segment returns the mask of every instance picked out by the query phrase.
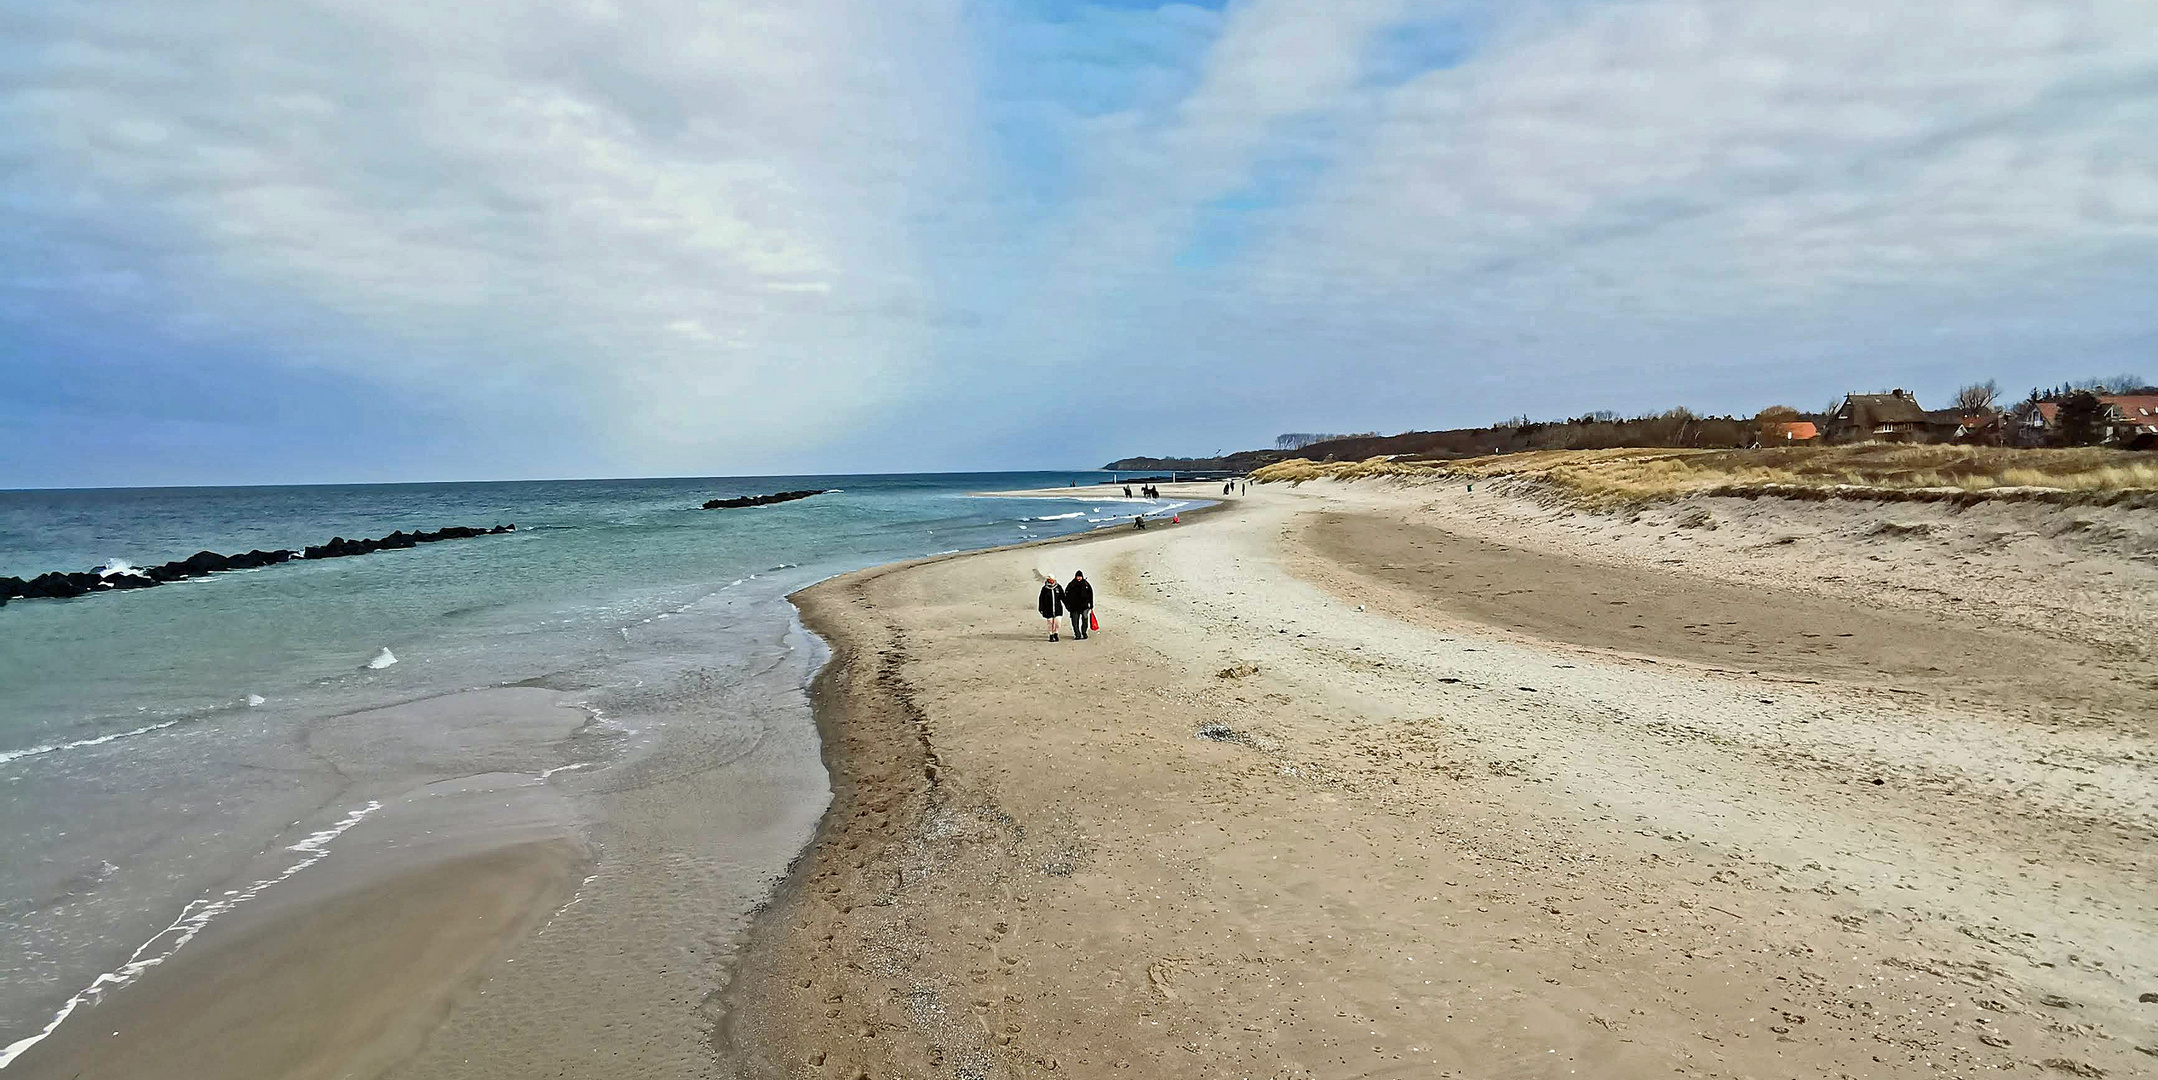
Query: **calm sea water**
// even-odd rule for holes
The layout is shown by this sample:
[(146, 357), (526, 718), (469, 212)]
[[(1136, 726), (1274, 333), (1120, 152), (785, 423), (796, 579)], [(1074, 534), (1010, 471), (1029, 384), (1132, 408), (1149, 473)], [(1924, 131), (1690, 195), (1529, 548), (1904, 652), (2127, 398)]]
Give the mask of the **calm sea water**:
[[(481, 687), (525, 683), (567, 690), (625, 733), (670, 731), (717, 746), (745, 700), (798, 701), (817, 659), (804, 657), (785, 593), (833, 573), (906, 557), (991, 546), (1127, 520), (1136, 509), (1091, 486), (1099, 474), (889, 475), (248, 488), (0, 492), (0, 576), (168, 561), (205, 549), (228, 553), (451, 525), (516, 524), (515, 533), (224, 575), (159, 588), (61, 601), (18, 601), (0, 609), (0, 917), (0, 1047), (36, 1032), (99, 974), (113, 972), (265, 847), (343, 813), (306, 736), (324, 718)], [(704, 499), (798, 488), (838, 489), (810, 500), (745, 510), (701, 511)], [(978, 491), (1065, 486), (1080, 484), (1072, 503), (974, 497)], [(664, 756), (664, 740), (622, 738), (602, 750)], [(1031, 595), (1014, 596), (1015, 619), (1030, 614)], [(604, 772), (605, 761), (563, 763)]]

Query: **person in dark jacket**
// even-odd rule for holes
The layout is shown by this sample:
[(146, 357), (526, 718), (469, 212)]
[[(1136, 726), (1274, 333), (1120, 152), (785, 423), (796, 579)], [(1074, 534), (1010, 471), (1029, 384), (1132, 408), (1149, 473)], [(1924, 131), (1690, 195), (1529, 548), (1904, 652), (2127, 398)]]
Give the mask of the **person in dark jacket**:
[(1074, 639), (1086, 639), (1089, 634), (1088, 617), (1094, 605), (1093, 590), (1081, 571), (1075, 570), (1068, 585), (1064, 590), (1064, 602), (1074, 628)]
[(1049, 641), (1059, 641), (1058, 620), (1065, 610), (1065, 592), (1052, 577), (1045, 577), (1038, 601), (1038, 611), (1048, 624)]

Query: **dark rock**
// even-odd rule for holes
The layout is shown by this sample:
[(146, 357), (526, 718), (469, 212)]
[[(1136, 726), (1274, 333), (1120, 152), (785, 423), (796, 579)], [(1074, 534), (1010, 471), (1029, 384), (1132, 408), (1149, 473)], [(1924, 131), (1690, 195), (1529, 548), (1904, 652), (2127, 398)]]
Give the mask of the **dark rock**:
[(22, 594), (25, 598), (66, 599), (81, 596), (91, 591), (100, 581), (98, 575), (86, 572), (78, 573), (48, 572), (24, 583)]
[(314, 559), (357, 555), (381, 550), (409, 548), (425, 542), (476, 537), (513, 531), (516, 526), (506, 523), (489, 528), (449, 527), (431, 532), (394, 532), (385, 538), (349, 540), (341, 537), (297, 551), (289, 549), (255, 550), (228, 556), (205, 550), (189, 557), (132, 573), (112, 574), (51, 572), (26, 581), (18, 577), (0, 578), (0, 606), (13, 599), (67, 599), (95, 592), (136, 590), (229, 570), (255, 569), (301, 558)]
[(772, 494), (709, 500), (703, 504), (703, 509), (716, 509), (743, 508), (770, 505), (803, 499), (826, 493), (826, 490), (801, 490), (797, 491), (785, 491)]
[(230, 561), (227, 557), (217, 553), (205, 550), (198, 553), (179, 563), (191, 576), (199, 576), (230, 568)]

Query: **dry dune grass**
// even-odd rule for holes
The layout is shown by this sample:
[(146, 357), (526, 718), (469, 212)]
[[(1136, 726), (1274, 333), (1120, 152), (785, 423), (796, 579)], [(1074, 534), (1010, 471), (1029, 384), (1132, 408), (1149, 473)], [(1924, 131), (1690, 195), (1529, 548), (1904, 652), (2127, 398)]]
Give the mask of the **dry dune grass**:
[(1939, 445), (1866, 445), (1735, 450), (1704, 450), (1631, 448), (1579, 451), (1541, 451), (1444, 461), (1420, 461), (1378, 458), (1357, 462), (1284, 461), (1258, 470), (1253, 477), (1262, 481), (1344, 480), (1386, 476), (1429, 479), (1530, 481), (1553, 488), (1585, 506), (1614, 506), (1666, 500), (1696, 494), (1954, 500), (2018, 498), (2108, 502), (2158, 495), (2158, 456), (2106, 449), (2016, 449)]

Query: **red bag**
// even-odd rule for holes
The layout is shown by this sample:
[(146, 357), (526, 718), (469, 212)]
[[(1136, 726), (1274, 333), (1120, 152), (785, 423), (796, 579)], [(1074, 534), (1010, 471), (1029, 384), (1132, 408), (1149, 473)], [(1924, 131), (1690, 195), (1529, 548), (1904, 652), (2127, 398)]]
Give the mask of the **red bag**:
[(1099, 630), (1099, 622), (1094, 613), (1090, 610), (1087, 615), (1088, 623), (1088, 627), (1090, 632)]

